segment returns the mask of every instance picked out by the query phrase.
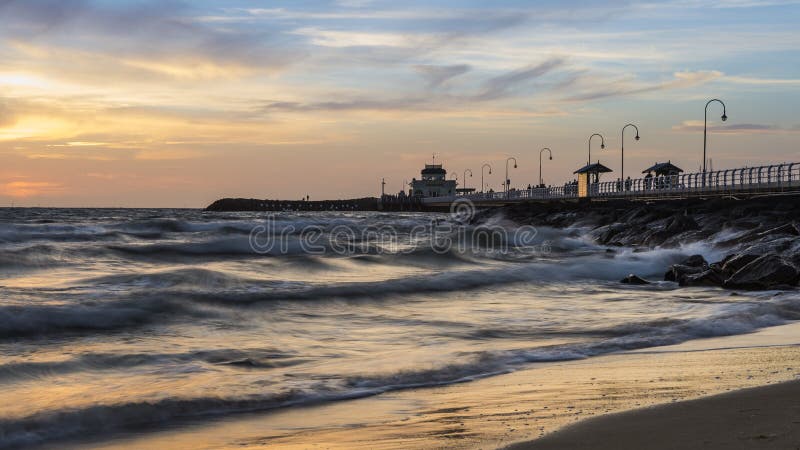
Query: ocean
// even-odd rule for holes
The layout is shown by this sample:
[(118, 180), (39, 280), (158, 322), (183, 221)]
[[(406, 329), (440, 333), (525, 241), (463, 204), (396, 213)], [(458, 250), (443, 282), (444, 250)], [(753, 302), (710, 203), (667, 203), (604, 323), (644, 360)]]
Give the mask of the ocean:
[[(97, 442), (244, 415), (263, 415), (265, 421), (278, 411), (344, 402), (409, 389), (427, 389), (495, 377), (552, 362), (586, 360), (620, 352), (676, 344), (700, 338), (743, 334), (800, 319), (800, 297), (796, 293), (728, 291), (717, 288), (680, 288), (674, 283), (661, 281), (666, 267), (696, 253), (717, 261), (722, 255), (714, 240), (730, 237), (724, 229), (712, 241), (684, 243), (680, 248), (636, 249), (595, 245), (582, 228), (560, 229), (520, 227), (499, 217), (480, 227), (450, 214), (339, 212), (226, 213), (167, 209), (41, 209), (0, 209), (0, 387), (0, 448)], [(645, 286), (625, 285), (618, 281), (632, 272), (654, 282)]]

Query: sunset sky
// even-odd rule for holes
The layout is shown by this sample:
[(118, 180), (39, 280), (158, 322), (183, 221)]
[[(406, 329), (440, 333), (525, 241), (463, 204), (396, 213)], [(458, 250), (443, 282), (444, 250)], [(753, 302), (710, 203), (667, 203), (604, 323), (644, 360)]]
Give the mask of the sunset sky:
[(703, 106), (716, 96), (727, 103), (729, 120), (721, 125), (719, 105), (712, 105), (709, 153), (714, 169), (800, 159), (800, 1), (697, 0), (645, 3), (587, 1), (238, 1), (0, 0), (0, 205), (203, 207), (218, 197), (297, 198), (345, 198), (380, 194), (380, 179), (386, 177), (387, 191), (396, 192), (435, 154), (450, 172), (474, 171), (467, 186), (479, 186), (481, 164), (489, 161), (496, 170), (486, 181), (499, 190), (506, 156), (515, 156), (521, 166), (510, 175), (514, 185), (537, 182), (539, 148), (550, 147), (555, 158), (544, 166), (545, 183), (559, 184), (572, 179), (572, 172), (586, 161), (588, 135), (604, 133), (607, 148), (592, 155), (618, 173), (620, 162), (620, 128), (630, 121), (639, 125), (642, 141), (626, 141), (626, 175), (633, 175), (654, 162), (668, 159), (690, 172), (702, 165)]

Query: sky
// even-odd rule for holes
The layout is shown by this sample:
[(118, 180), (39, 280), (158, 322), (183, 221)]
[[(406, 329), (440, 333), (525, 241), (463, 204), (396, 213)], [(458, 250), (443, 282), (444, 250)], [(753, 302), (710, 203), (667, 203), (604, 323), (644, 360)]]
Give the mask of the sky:
[(641, 141), (625, 136), (625, 176), (634, 176), (653, 163), (669, 160), (690, 173), (702, 166), (704, 105), (714, 97), (726, 102), (728, 121), (721, 123), (721, 104), (709, 106), (708, 156), (714, 169), (800, 160), (800, 1), (765, 0), (678, 0), (663, 2), (587, 1), (429, 1), (337, 0), (332, 1), (156, 0), (0, 0), (0, 206), (203, 207), (220, 197), (337, 199), (379, 195), (383, 178), (388, 192), (398, 193), (434, 156), (462, 186), (480, 188), (482, 164), (492, 165), (484, 184), (500, 190), (508, 156), (519, 162), (509, 175), (514, 186), (537, 183), (540, 148), (552, 148), (553, 160), (544, 159), (543, 182), (562, 185), (587, 159), (589, 135), (602, 133), (607, 148), (593, 144), (592, 157), (614, 170), (606, 179), (619, 177), (622, 127), (629, 122), (639, 126)]

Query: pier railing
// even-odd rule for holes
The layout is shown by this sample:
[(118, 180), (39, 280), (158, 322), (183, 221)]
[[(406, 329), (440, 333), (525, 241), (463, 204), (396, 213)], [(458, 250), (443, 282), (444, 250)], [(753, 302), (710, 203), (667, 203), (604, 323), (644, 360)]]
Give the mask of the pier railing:
[[(780, 164), (674, 175), (611, 181), (589, 184), (586, 197), (593, 198), (650, 198), (667, 197), (674, 198), (709, 195), (723, 195), (739, 193), (779, 192), (800, 190), (800, 163), (784, 163)], [(422, 198), (423, 203), (438, 203), (451, 202), (461, 198), (482, 202), (499, 202), (534, 200), (553, 200), (578, 198), (578, 186), (575, 182), (559, 186), (541, 187), (503, 192), (491, 192), (445, 197)]]

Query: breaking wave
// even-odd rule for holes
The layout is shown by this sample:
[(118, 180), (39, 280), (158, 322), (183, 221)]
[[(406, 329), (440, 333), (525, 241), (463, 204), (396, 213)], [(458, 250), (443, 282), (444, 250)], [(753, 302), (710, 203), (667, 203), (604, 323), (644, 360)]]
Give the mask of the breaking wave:
[[(308, 389), (293, 389), (273, 394), (236, 397), (167, 398), (155, 401), (90, 406), (79, 409), (69, 409), (43, 412), (21, 418), (0, 420), (0, 448), (30, 445), (87, 434), (108, 433), (157, 427), (176, 421), (206, 419), (238, 413), (271, 410), (290, 406), (359, 398), (395, 390), (453, 384), (513, 371), (528, 363), (562, 361), (587, 358), (609, 353), (678, 343), (697, 338), (738, 334), (800, 318), (800, 303), (795, 299), (774, 298), (760, 303), (747, 303), (732, 306), (709, 318), (671, 321), (660, 326), (649, 324), (628, 328), (630, 334), (596, 342), (462, 355), (470, 362), (449, 364), (436, 368), (400, 371), (394, 373), (339, 377), (331, 376), (330, 381)], [(71, 364), (110, 364), (116, 367), (174, 358), (204, 358), (217, 364), (242, 365), (257, 368), (247, 353), (227, 350), (218, 354), (162, 355), (87, 356)], [(278, 353), (278, 358), (288, 356)]]

